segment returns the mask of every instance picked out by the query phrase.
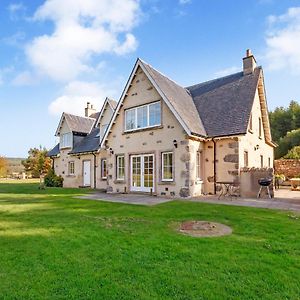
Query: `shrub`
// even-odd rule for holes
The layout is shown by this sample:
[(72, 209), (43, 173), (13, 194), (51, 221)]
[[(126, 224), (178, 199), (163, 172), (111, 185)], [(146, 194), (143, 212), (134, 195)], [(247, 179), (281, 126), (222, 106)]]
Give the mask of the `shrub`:
[(57, 176), (54, 171), (53, 169), (50, 169), (44, 179), (45, 186), (50, 187), (62, 187), (63, 185), (63, 178), (61, 176)]

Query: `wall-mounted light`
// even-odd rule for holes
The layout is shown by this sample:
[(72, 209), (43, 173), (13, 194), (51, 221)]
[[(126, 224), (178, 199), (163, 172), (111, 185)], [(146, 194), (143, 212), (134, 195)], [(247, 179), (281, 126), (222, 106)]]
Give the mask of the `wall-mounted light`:
[(178, 146), (178, 144), (177, 140), (173, 140), (173, 144), (176, 149)]
[(114, 150), (113, 152), (112, 148), (109, 148), (111, 154), (114, 154)]
[(259, 145), (257, 144), (254, 148), (255, 151), (259, 149)]

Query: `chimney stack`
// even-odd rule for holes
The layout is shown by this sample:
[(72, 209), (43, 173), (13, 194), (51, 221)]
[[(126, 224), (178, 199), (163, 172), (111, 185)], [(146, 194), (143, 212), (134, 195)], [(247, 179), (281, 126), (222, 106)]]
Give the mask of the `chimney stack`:
[(256, 60), (252, 53), (250, 49), (247, 49), (246, 52), (246, 57), (243, 58), (243, 71), (244, 75), (252, 74), (254, 71), (256, 67)]
[(87, 105), (85, 109), (85, 117), (89, 117), (93, 114), (97, 112), (96, 111), (93, 106), (90, 102), (87, 102)]

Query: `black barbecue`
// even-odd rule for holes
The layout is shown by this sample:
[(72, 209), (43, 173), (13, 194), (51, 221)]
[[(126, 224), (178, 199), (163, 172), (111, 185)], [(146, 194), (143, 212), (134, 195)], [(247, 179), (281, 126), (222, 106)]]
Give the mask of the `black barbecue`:
[(262, 189), (264, 188), (268, 191), (267, 192), (268, 195), (270, 199), (271, 197), (269, 187), (270, 186), (272, 182), (272, 178), (261, 178), (258, 180), (258, 184), (260, 185), (259, 193), (258, 191), (257, 198), (260, 198)]

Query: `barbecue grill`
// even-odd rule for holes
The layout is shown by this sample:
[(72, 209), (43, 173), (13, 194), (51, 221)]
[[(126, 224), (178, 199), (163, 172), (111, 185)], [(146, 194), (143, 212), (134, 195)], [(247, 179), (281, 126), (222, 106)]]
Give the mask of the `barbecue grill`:
[(261, 178), (258, 180), (258, 184), (260, 185), (259, 193), (258, 191), (257, 198), (260, 198), (262, 189), (264, 188), (266, 190), (269, 197), (270, 198), (271, 198), (269, 186), (270, 186), (272, 182), (272, 178)]

